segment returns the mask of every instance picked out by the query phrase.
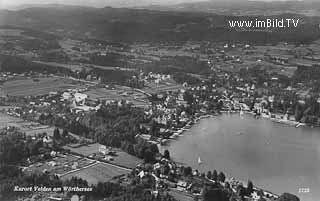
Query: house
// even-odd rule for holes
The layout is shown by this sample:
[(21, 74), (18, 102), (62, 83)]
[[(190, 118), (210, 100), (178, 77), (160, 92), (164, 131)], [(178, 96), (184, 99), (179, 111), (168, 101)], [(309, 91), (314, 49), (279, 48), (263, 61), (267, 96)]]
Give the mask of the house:
[(187, 87), (188, 85), (187, 81), (186, 83), (185, 81), (182, 85), (183, 87)]
[(156, 189), (155, 191), (152, 191), (151, 194), (155, 196), (156, 197), (157, 197), (159, 193)]
[(153, 136), (146, 134), (143, 134), (139, 135), (139, 137), (147, 141), (151, 140), (151, 137)]
[(50, 155), (52, 156), (50, 157), (55, 157), (57, 154), (57, 152), (53, 151), (51, 151)]
[(76, 106), (72, 105), (71, 107), (73, 107), (72, 110), (73, 111), (76, 113), (84, 111), (84, 112), (93, 111), (91, 110), (96, 110), (96, 108), (95, 107), (85, 106), (87, 105), (80, 106)]
[(99, 149), (99, 153), (101, 153), (105, 155), (109, 154), (111, 151), (111, 150), (104, 145), (100, 145)]
[(177, 190), (181, 191), (185, 191), (187, 187), (187, 182), (185, 181), (179, 180), (177, 184)]
[(114, 158), (110, 156), (107, 156), (103, 159), (109, 161), (113, 161), (114, 159)]
[(54, 96), (58, 94), (56, 91), (51, 91), (50, 93), (49, 91), (49, 96)]
[(64, 92), (62, 95), (62, 99), (64, 100), (68, 100), (72, 98), (72, 94), (68, 92)]
[(160, 163), (156, 163), (156, 165), (155, 163), (153, 167), (154, 169), (155, 170), (162, 168), (161, 167)]
[(142, 178), (146, 175), (144, 171), (142, 171), (137, 175), (141, 178)]
[(73, 169), (77, 169), (79, 165), (78, 166), (78, 162), (74, 162), (72, 166), (70, 167)]
[(43, 143), (48, 144), (54, 143), (52, 142), (54, 141), (50, 138), (52, 137), (46, 136), (44, 137), (43, 138)]
[(85, 101), (88, 97), (88, 95), (87, 94), (79, 93), (75, 93), (74, 96), (76, 103), (82, 105), (86, 102)]
[(48, 165), (52, 166), (56, 166), (58, 164), (54, 161), (50, 161), (49, 163), (48, 161)]
[(252, 193), (251, 196), (254, 201), (257, 201), (261, 199), (261, 195), (260, 197), (256, 191)]
[(41, 171), (43, 172), (42, 173), (46, 174), (50, 172), (46, 169), (45, 169)]

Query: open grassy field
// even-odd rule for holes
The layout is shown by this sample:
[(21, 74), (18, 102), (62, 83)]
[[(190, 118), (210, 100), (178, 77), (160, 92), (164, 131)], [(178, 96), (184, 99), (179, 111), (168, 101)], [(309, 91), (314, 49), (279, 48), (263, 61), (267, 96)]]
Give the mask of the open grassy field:
[[(65, 155), (60, 154), (52, 159), (51, 159), (37, 163), (30, 165), (28, 168), (24, 169), (25, 173), (41, 173), (45, 170), (49, 172), (51, 174), (65, 174), (76, 169), (80, 169), (86, 167), (95, 163), (95, 161), (85, 158), (83, 158), (69, 154)], [(76, 162), (76, 167), (71, 167), (75, 164)]]
[(152, 83), (152, 82), (147, 83), (145, 88), (143, 88), (143, 92), (144, 91), (148, 93), (161, 93), (169, 91), (177, 91), (184, 88), (183, 86), (172, 81), (167, 81), (169, 82), (163, 82), (159, 84)]
[(130, 168), (134, 168), (139, 164), (143, 162), (143, 160), (138, 158), (123, 151), (119, 150), (117, 150), (116, 154), (117, 155), (113, 157), (114, 160), (110, 162), (117, 165), (119, 165), (124, 166)]
[(84, 169), (67, 174), (61, 177), (63, 179), (70, 179), (73, 177), (79, 177), (83, 179), (88, 181), (88, 184), (96, 184), (99, 182), (106, 182), (111, 180), (116, 176), (118, 176), (129, 173), (129, 170), (124, 169), (120, 168), (110, 165), (102, 163), (98, 163), (98, 164), (92, 166), (88, 168), (84, 168)]
[[(11, 116), (7, 114), (4, 112), (0, 112), (0, 129), (4, 128), (9, 126), (18, 128), (19, 129), (27, 135), (32, 135), (30, 136), (37, 134), (46, 133), (51, 136), (53, 135), (53, 130), (54, 132), (55, 127), (50, 126), (46, 125), (42, 125), (36, 122), (34, 122), (26, 121), (18, 117)], [(76, 138), (80, 138), (78, 136), (69, 132), (69, 134)], [(60, 128), (60, 132), (62, 132), (62, 131)]]
[(59, 91), (78, 87), (79, 85), (77, 82), (66, 78), (52, 77), (50, 78), (38, 78), (39, 81), (34, 81), (34, 79), (27, 79), (11, 80), (4, 83), (1, 88), (1, 95), (20, 96), (29, 96), (34, 95), (32, 96), (43, 95), (47, 94), (51, 91)]
[(129, 87), (121, 86), (117, 85), (113, 88), (115, 89), (99, 88), (95, 88), (85, 92), (89, 97), (93, 99), (110, 100), (118, 100), (137, 99), (141, 99), (146, 98), (146, 96), (140, 92), (133, 90)]
[(53, 62), (36, 61), (35, 61), (32, 62), (36, 63), (43, 64), (54, 67), (59, 67), (69, 69), (73, 71), (81, 71), (84, 67), (85, 69), (87, 68), (83, 65), (69, 64), (68, 64)]
[(39, 123), (25, 121), (17, 117), (14, 117), (7, 114), (3, 112), (0, 112), (0, 129), (10, 126), (19, 128), (21, 131), (26, 133), (26, 135), (32, 135), (40, 133), (46, 133), (52, 136), (54, 128), (49, 126), (39, 124)]
[(23, 31), (24, 30), (14, 29), (6, 29), (0, 28), (0, 37), (3, 36), (20, 36)]
[(0, 112), (0, 128), (4, 128), (8, 126), (22, 127), (18, 125), (20, 124), (18, 123), (22, 123), (25, 122), (21, 119), (14, 117), (8, 115), (2, 112)]
[(129, 101), (135, 105), (146, 105), (149, 103), (146, 99), (146, 95), (140, 92), (133, 90), (128, 87), (121, 86), (117, 86), (113, 89), (101, 88), (95, 88), (85, 92), (91, 99), (97, 99), (109, 101), (116, 101), (125, 100)]
[(99, 143), (95, 143), (93, 144), (85, 145), (78, 147), (74, 148), (72, 147), (67, 145), (62, 148), (68, 149), (73, 152), (80, 154), (84, 156), (88, 156), (90, 155), (98, 152), (99, 148), (101, 145)]
[(40, 125), (39, 123), (24, 121), (24, 120), (17, 117), (14, 117), (7, 114), (3, 112), (0, 112), (0, 129), (9, 126), (16, 127), (20, 129), (21, 131), (26, 133), (27, 134), (41, 133), (46, 132), (49, 134), (53, 132), (54, 128), (48, 127), (50, 126)]
[(93, 89), (88, 90), (90, 91), (85, 92), (89, 97), (93, 99), (108, 100), (119, 100), (123, 99), (123, 96), (121, 96), (118, 90), (111, 90), (104, 88), (97, 88)]
[(168, 192), (170, 193), (169, 194), (174, 197), (177, 201), (191, 201), (196, 200), (193, 198), (195, 197), (184, 192), (181, 192), (176, 190), (172, 190)]
[[(42, 171), (46, 170), (50, 172), (51, 172), (55, 169), (62, 169), (64, 166), (64, 164), (70, 163), (73, 161), (77, 160), (78, 158), (72, 155), (59, 155), (53, 159), (46, 161), (45, 161), (30, 165), (25, 171), (27, 173), (42, 173)], [(69, 171), (72, 170), (71, 167), (67, 167), (67, 166), (63, 169), (65, 173)], [(49, 162), (52, 161), (56, 162), (56, 166), (49, 165), (48, 162)]]
[[(125, 152), (120, 149), (113, 149), (114, 152), (115, 150), (115, 155), (111, 157), (113, 157), (113, 161), (111, 161), (109, 162), (116, 165), (125, 166), (123, 167), (133, 168), (137, 166), (138, 164), (142, 162), (142, 160)], [(73, 152), (80, 154), (84, 156), (87, 156), (98, 153), (99, 147), (102, 145), (98, 143), (93, 143), (95, 144), (91, 144), (78, 147), (74, 148), (67, 145), (63, 147), (66, 149), (68, 149)]]

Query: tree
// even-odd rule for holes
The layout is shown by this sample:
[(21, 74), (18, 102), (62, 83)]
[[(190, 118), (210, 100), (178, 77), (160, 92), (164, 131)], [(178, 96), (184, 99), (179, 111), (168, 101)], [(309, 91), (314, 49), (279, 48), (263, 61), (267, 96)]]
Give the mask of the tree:
[(218, 174), (216, 170), (213, 171), (212, 179), (215, 181), (219, 180), (218, 179)]
[(230, 185), (229, 182), (225, 182), (225, 187), (226, 189), (230, 189)]
[(194, 99), (194, 98), (191, 92), (187, 91), (186, 91), (183, 96), (184, 100), (190, 105), (193, 103)]
[(302, 107), (298, 102), (295, 109), (295, 119), (296, 121), (300, 121), (303, 115), (302, 108)]
[(154, 161), (154, 155), (150, 149), (148, 148), (144, 150), (143, 154), (143, 158), (146, 163), (148, 163)]
[(192, 169), (189, 165), (189, 167), (184, 168), (183, 174), (185, 175), (183, 176), (191, 176), (192, 174)]
[(296, 196), (292, 194), (288, 193), (284, 193), (276, 200), (279, 201), (300, 201), (300, 199)]
[(168, 164), (165, 164), (163, 167), (162, 172), (164, 175), (168, 175), (170, 171), (170, 168)]
[(223, 182), (224, 182), (226, 177), (224, 173), (222, 172), (220, 172), (218, 176), (218, 181)]
[(170, 159), (170, 154), (169, 150), (166, 149), (164, 152), (164, 158), (168, 159), (169, 161)]
[(246, 189), (241, 185), (240, 184), (237, 188), (237, 193), (240, 198), (241, 196), (242, 201), (246, 193)]
[(68, 132), (65, 128), (64, 130), (63, 128), (62, 137), (64, 137), (64, 138), (68, 136)]
[(212, 179), (212, 172), (210, 171), (207, 172), (207, 177), (208, 179)]
[(258, 192), (258, 195), (262, 197), (263, 195), (264, 197), (264, 193), (262, 189), (261, 188)]
[(203, 190), (202, 196), (204, 201), (229, 201), (229, 200), (228, 196), (229, 197), (227, 192), (226, 192), (221, 189), (216, 188), (212, 189), (208, 189), (208, 187), (205, 187), (204, 192)]
[(247, 195), (250, 195), (253, 191), (253, 184), (249, 179), (247, 186)]
[(134, 148), (133, 144), (129, 144), (127, 147), (127, 152), (132, 155), (136, 154), (134, 152)]
[(56, 139), (56, 140), (61, 138), (59, 129), (57, 128), (55, 128), (53, 134), (53, 138)]
[(151, 127), (149, 133), (151, 136), (158, 136), (160, 128), (159, 127), (156, 121), (155, 123), (155, 120), (152, 120), (151, 125)]

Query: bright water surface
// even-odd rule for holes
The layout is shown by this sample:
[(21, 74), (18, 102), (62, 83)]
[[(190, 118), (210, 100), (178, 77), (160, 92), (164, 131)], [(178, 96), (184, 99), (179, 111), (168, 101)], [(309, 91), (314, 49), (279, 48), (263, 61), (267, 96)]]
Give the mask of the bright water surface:
[[(297, 128), (287, 125), (273, 122), (268, 119), (257, 119), (250, 115), (239, 116), (239, 114), (222, 114), (222, 115), (202, 120), (188, 131), (184, 132), (184, 136), (180, 137), (160, 149), (169, 149), (173, 159), (186, 165), (198, 169), (202, 172), (215, 169), (226, 173), (228, 177), (234, 177), (242, 181), (252, 180), (255, 185), (271, 191), (278, 194), (285, 192), (289, 192), (298, 196), (301, 201), (320, 201), (320, 128), (301, 127)], [(299, 193), (299, 188), (310, 188), (310, 193)], [(203, 163), (199, 166), (198, 162), (200, 156)]]

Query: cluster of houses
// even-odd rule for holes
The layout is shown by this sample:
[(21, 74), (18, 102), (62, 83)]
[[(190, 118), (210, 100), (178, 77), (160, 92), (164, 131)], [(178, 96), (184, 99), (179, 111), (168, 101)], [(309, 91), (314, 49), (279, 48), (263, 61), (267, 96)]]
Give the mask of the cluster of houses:
[[(202, 196), (205, 185), (210, 183), (217, 184), (223, 188), (227, 190), (231, 191), (236, 195), (240, 195), (239, 188), (248, 188), (242, 184), (244, 183), (233, 178), (229, 178), (224, 181), (217, 181), (213, 180), (202, 174), (197, 170), (191, 170), (190, 175), (185, 175), (184, 171), (185, 167), (163, 157), (159, 157), (158, 162), (150, 166), (140, 165), (136, 167), (135, 171), (137, 176), (142, 180), (147, 177), (152, 177), (155, 183), (154, 186), (154, 191), (157, 191), (168, 188), (172, 190), (187, 194), (191, 196), (196, 200), (202, 200)], [(253, 186), (253, 192), (249, 195), (244, 196), (245, 200), (252, 201), (258, 201), (262, 198), (268, 201), (272, 201), (278, 198), (278, 195), (272, 193)]]
[(171, 75), (167, 74), (162, 74), (150, 72), (148, 74), (144, 75), (143, 80), (150, 81), (151, 79), (154, 83), (159, 84), (161, 82), (166, 81), (171, 79)]
[(95, 104), (94, 101), (89, 100), (87, 94), (73, 91), (65, 91), (61, 96), (61, 101), (65, 101), (72, 102), (72, 103), (70, 106), (71, 111), (73, 111), (77, 113), (80, 112), (96, 111), (101, 108), (101, 104)]

